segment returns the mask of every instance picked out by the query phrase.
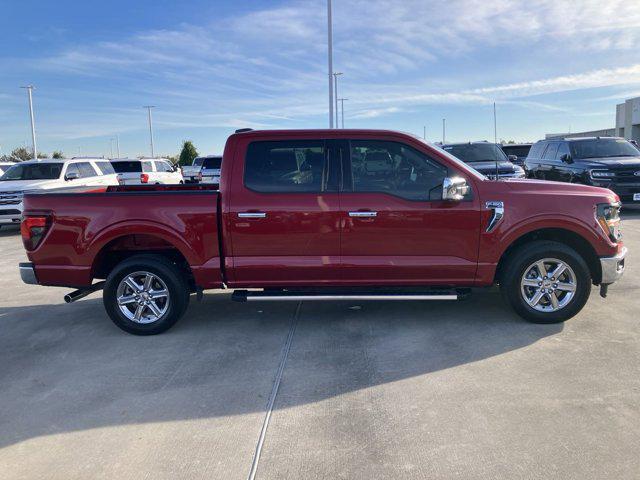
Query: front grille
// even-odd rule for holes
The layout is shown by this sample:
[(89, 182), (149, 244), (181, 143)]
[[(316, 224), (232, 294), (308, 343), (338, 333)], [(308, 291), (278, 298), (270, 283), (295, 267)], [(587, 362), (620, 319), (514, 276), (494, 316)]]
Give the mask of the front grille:
[(635, 167), (630, 169), (618, 170), (614, 170), (615, 174), (614, 181), (617, 183), (633, 183), (640, 184), (640, 167)]
[(0, 192), (0, 205), (16, 205), (22, 202), (23, 196), (23, 191), (7, 191), (5, 192)]
[(21, 211), (16, 209), (4, 209), (0, 210), (0, 215), (21, 215)]

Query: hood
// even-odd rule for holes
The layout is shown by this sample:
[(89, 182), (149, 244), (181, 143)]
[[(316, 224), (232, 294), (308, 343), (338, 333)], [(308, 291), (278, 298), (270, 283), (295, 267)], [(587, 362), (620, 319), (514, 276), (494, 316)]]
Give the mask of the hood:
[(505, 188), (513, 192), (538, 194), (547, 195), (568, 195), (588, 197), (595, 197), (614, 201), (616, 198), (616, 194), (610, 190), (606, 188), (597, 187), (580, 184), (530, 179), (507, 179), (493, 183), (505, 185)]
[(0, 192), (5, 191), (20, 191), (43, 190), (61, 187), (60, 182), (57, 178), (53, 180), (39, 180), (41, 181), (26, 180), (0, 181)]
[[(490, 174), (495, 174), (496, 168), (496, 161), (483, 161), (481, 162), (467, 162), (466, 164), (485, 175)], [(513, 173), (517, 170), (515, 165), (509, 161), (497, 161), (499, 174), (508, 174)]]
[(587, 166), (596, 168), (598, 167), (611, 168), (638, 167), (640, 170), (640, 156), (636, 157), (609, 157), (599, 158), (577, 159), (575, 161)]

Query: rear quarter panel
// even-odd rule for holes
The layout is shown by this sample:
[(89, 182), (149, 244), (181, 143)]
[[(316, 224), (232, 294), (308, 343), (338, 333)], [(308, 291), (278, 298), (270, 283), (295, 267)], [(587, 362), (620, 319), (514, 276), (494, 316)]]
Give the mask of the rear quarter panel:
[(40, 284), (80, 287), (89, 285), (93, 279), (92, 265), (98, 254), (110, 242), (126, 235), (150, 235), (169, 243), (181, 253), (190, 265), (197, 284), (203, 288), (215, 288), (222, 285), (218, 231), (217, 205), (219, 193), (210, 191), (197, 192), (99, 192), (74, 194), (58, 193), (25, 196), (25, 215), (47, 214), (51, 216), (52, 224), (45, 237), (36, 249), (26, 254), (34, 264)]

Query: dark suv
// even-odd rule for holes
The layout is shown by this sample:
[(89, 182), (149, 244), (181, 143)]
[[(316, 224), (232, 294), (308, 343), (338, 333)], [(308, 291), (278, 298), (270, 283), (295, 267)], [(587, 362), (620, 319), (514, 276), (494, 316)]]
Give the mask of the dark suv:
[(480, 142), (474, 142), (447, 144), (441, 146), (442, 149), (466, 163), (479, 172), (490, 178), (495, 178), (497, 169), (499, 178), (521, 178), (525, 177), (525, 173), (522, 167), (514, 164), (511, 160), (516, 160), (515, 156), (507, 156), (498, 144), (482, 141)]
[(618, 194), (623, 202), (640, 202), (640, 151), (623, 138), (611, 137), (585, 137), (583, 138), (557, 139), (542, 140), (534, 144), (525, 161), (528, 177), (533, 178), (578, 183), (608, 188)]

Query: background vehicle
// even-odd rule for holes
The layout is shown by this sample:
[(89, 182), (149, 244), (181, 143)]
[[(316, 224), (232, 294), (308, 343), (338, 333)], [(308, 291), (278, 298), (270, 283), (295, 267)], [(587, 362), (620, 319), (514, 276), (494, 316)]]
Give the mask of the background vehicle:
[(123, 185), (158, 184), (180, 184), (184, 183), (182, 174), (169, 160), (163, 159), (112, 159), (111, 164), (117, 174), (118, 184)]
[(71, 159), (46, 159), (32, 160), (16, 163), (0, 177), (0, 224), (19, 223), (22, 216), (22, 200), (24, 191), (37, 191), (68, 187), (117, 185), (117, 179), (109, 161), (101, 158), (75, 158)]
[(16, 162), (0, 162), (0, 176), (5, 173), (8, 169), (16, 164)]
[(532, 146), (531, 142), (524, 144), (502, 144), (500, 145), (503, 151), (513, 163), (519, 166), (524, 168), (526, 158)]
[(226, 141), (219, 192), (205, 185), (111, 187), (104, 192), (28, 195), (21, 231), (30, 262), (19, 265), (24, 282), (78, 288), (65, 298), (70, 302), (102, 288), (105, 308), (118, 327), (135, 334), (157, 334), (169, 328), (184, 314), (191, 293), (226, 286), (233, 289), (235, 300), (319, 300), (332, 299), (455, 300), (468, 294), (468, 288), (499, 284), (504, 297), (518, 314), (530, 321), (546, 323), (564, 321), (580, 311), (588, 299), (592, 284), (601, 285), (601, 294), (623, 274), (626, 250), (620, 240), (617, 196), (608, 190), (586, 186), (527, 180), (491, 181), (447, 152), (410, 135), (390, 131), (336, 130), (263, 131), (236, 133)]
[(219, 181), (222, 158), (221, 156), (213, 155), (194, 158), (192, 166), (186, 166), (182, 168), (182, 173), (186, 183), (195, 183), (200, 182), (217, 184)]
[(514, 164), (511, 160), (516, 160), (515, 156), (509, 158), (503, 151), (498, 144), (486, 142), (469, 142), (467, 143), (443, 144), (441, 148), (458, 158), (489, 178), (495, 178), (497, 170), (499, 178), (525, 178), (525, 173), (523, 168)]
[(590, 138), (576, 138), (544, 140), (535, 143), (526, 160), (528, 175), (533, 178), (583, 184), (604, 187), (616, 192), (624, 203), (640, 203), (640, 152), (625, 139), (614, 137), (592, 137)]

